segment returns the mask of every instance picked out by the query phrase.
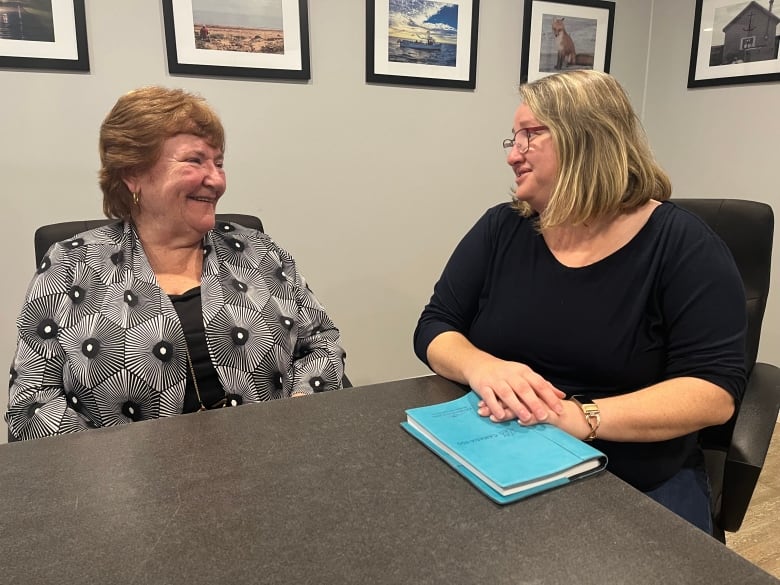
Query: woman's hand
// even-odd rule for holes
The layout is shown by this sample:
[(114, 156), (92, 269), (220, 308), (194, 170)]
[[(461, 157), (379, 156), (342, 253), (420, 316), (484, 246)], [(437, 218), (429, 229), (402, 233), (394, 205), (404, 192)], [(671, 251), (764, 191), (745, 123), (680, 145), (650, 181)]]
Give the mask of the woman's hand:
[(545, 421), (551, 413), (563, 413), (562, 401), (566, 394), (555, 387), (525, 364), (500, 359), (475, 347), (463, 334), (455, 331), (446, 331), (434, 338), (427, 347), (428, 363), (437, 374), (462, 384), (467, 384), (482, 398), (481, 415), (488, 416), (495, 422), (517, 418), (526, 425)]
[[(566, 400), (561, 401), (561, 413), (549, 409), (547, 419), (541, 420), (536, 417), (526, 421), (518, 420), (524, 426), (532, 426), (543, 422), (548, 423), (557, 427), (577, 438), (583, 440), (590, 435), (591, 430), (580, 407), (572, 401)], [(478, 413), (483, 416), (490, 416), (491, 420), (508, 420), (515, 418), (513, 412), (504, 406), (504, 419), (496, 419), (492, 415), (484, 400), (478, 402)]]
[[(594, 401), (601, 412), (601, 422), (598, 428), (598, 439), (621, 442), (649, 442), (664, 441), (692, 433), (706, 427), (725, 423), (733, 414), (735, 407), (733, 397), (724, 389), (710, 382), (695, 377), (682, 377), (666, 380), (645, 388), (625, 394), (600, 398)], [(532, 425), (543, 421), (553, 425), (580, 439), (588, 437), (591, 431), (582, 409), (574, 402), (565, 399), (561, 413), (550, 409), (546, 420), (532, 419), (519, 421), (524, 425)], [(478, 406), (479, 413), (489, 417), (492, 413), (484, 399)], [(505, 418), (496, 420), (508, 420), (514, 413), (502, 402)]]
[[(482, 399), (478, 407), (479, 414), (497, 422), (516, 418), (525, 426), (547, 421), (577, 437), (584, 438), (591, 433), (583, 412), (574, 402), (561, 400), (566, 395), (525, 364), (501, 360), (475, 347), (460, 333), (448, 330), (434, 338), (427, 348), (428, 361), (436, 373), (462, 384), (468, 384)], [(646, 442), (661, 441), (682, 436), (712, 425), (723, 424), (732, 416), (735, 406), (734, 398), (727, 390), (708, 381), (693, 377), (678, 377), (630, 393), (598, 399), (602, 419), (597, 436), (604, 440), (626, 442)]]
[(466, 375), (469, 386), (482, 398), (478, 411), (481, 416), (489, 416), (491, 420), (498, 422), (516, 418), (524, 424), (534, 424), (540, 422), (546, 422), (551, 414), (560, 415), (565, 411), (562, 400), (566, 395), (525, 364), (497, 359), (492, 357), (482, 360)]

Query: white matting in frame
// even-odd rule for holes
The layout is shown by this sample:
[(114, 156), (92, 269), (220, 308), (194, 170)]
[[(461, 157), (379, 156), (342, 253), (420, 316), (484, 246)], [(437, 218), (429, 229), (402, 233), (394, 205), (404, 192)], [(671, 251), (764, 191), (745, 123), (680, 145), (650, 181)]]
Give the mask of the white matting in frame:
[[(258, 2), (268, 4), (270, 9), (278, 6), (281, 10), (281, 22), (284, 50), (280, 53), (249, 52), (196, 47), (196, 42), (193, 0), (163, 0), (167, 32), (172, 30), (175, 38), (175, 48), (168, 37), (169, 71), (175, 73), (206, 74), (210, 75), (272, 77), (309, 79), (308, 22), (306, 0), (235, 0), (229, 3), (240, 10), (242, 3), (256, 11)], [(228, 3), (213, 0), (213, 8), (215, 12), (226, 8)]]
[[(769, 3), (764, 1), (753, 2), (734, 0), (697, 0), (688, 87), (721, 85), (760, 82), (780, 80), (780, 56), (751, 62), (737, 60), (733, 63), (711, 65), (711, 53), (715, 48), (723, 46), (725, 41), (724, 28), (728, 25), (746, 9), (758, 5), (757, 11), (780, 16), (777, 12), (770, 13), (768, 9)], [(768, 35), (776, 44), (778, 35), (776, 19), (770, 19), (776, 24)], [(756, 14), (757, 19), (766, 15)], [(772, 25), (768, 22), (767, 29)]]
[(476, 59), (479, 18), (479, 0), (366, 0), (366, 82), (466, 89), (476, 89)]
[[(51, 0), (52, 18), (54, 26), (54, 42), (46, 42), (0, 38), (0, 57), (23, 57), (37, 59), (55, 59), (78, 60), (79, 55), (75, 24), (76, 20), (75, 8), (73, 0)], [(4, 20), (13, 20), (21, 15), (23, 10), (21, 2), (2, 3)]]
[(392, 62), (382, 56), (387, 54), (387, 46), (389, 34), (389, 2), (381, 1), (376, 3), (374, 45), (374, 70), (375, 74), (411, 77), (425, 77), (452, 80), (468, 80), (470, 67), (472, 8), (473, 0), (446, 0), (442, 3), (458, 5), (458, 12), (456, 62), (454, 68), (412, 63)]

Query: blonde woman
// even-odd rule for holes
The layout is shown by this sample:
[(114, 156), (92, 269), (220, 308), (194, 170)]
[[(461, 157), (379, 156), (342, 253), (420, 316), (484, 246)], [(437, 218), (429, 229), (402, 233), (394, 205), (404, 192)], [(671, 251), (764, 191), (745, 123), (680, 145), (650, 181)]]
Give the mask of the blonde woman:
[(711, 532), (708, 483), (697, 441), (697, 430), (729, 420), (744, 390), (745, 299), (740, 277), (726, 245), (698, 218), (670, 202), (671, 182), (653, 159), (642, 128), (623, 89), (611, 76), (593, 71), (573, 71), (544, 78), (520, 88), (522, 102), (514, 116), (511, 137), (503, 141), (515, 180), (514, 202), (491, 207), (455, 249), (419, 321), (414, 338), (416, 354), (440, 375), (468, 385), (482, 397), (478, 413), (495, 421), (518, 419), (520, 424), (551, 423), (594, 445), (609, 456), (609, 470), (706, 531)]

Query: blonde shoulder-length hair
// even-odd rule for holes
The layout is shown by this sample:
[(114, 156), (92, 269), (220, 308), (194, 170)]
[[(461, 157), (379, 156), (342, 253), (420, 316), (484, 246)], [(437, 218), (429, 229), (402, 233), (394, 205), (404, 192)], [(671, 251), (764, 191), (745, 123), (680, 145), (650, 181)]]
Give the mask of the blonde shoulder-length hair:
[[(549, 76), (520, 87), (521, 98), (538, 120), (549, 128), (558, 159), (559, 171), (548, 204), (539, 216), (539, 229), (545, 229), (565, 224), (576, 225), (611, 217), (638, 208), (652, 199), (663, 201), (671, 196), (671, 181), (654, 159), (643, 128), (620, 84), (608, 74), (590, 70), (578, 70)], [(529, 216), (534, 212), (527, 203), (515, 200), (514, 205), (522, 215)]]

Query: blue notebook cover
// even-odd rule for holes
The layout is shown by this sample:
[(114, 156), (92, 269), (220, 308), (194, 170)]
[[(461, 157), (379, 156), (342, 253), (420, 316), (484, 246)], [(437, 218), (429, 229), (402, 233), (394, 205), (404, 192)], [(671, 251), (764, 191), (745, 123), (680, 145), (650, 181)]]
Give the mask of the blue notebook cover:
[(607, 457), (597, 450), (556, 427), (546, 424), (524, 427), (513, 421), (495, 423), (477, 413), (478, 397), (473, 391), (458, 399), (440, 404), (406, 410), (407, 420), (401, 427), (419, 440), (494, 501), (505, 504), (601, 471), (606, 467)]

